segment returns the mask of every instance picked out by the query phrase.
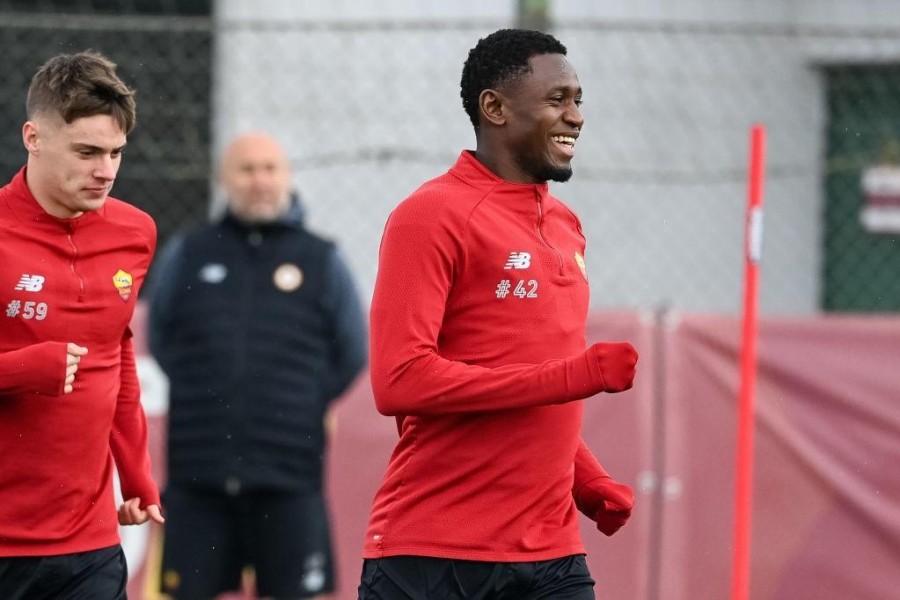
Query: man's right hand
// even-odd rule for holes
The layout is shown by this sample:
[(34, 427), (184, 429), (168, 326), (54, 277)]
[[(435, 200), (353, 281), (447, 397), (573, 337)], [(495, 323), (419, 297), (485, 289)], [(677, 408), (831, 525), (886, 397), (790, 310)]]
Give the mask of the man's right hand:
[(89, 350), (85, 347), (80, 346), (74, 343), (69, 342), (67, 345), (67, 358), (66, 377), (64, 387), (64, 394), (72, 393), (74, 383), (75, 375), (78, 369), (78, 365), (82, 356), (86, 355)]
[(617, 342), (613, 343), (598, 343), (591, 346), (589, 351), (594, 357), (599, 368), (600, 376), (603, 382), (603, 391), (610, 393), (621, 392), (632, 388), (636, 372), (636, 364), (638, 360), (638, 354), (633, 346), (626, 342)]

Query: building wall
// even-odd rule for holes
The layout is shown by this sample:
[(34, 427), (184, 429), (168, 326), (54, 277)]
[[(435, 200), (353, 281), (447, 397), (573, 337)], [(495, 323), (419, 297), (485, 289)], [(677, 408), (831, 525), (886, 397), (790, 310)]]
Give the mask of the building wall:
[[(589, 243), (586, 257), (595, 307), (671, 307), (691, 311), (733, 312), (740, 309), (748, 128), (759, 121), (769, 129), (762, 276), (762, 311), (777, 314), (805, 314), (818, 311), (822, 262), (821, 223), (825, 106), (819, 65), (843, 61), (891, 61), (900, 56), (900, 19), (891, 2), (878, 0), (790, 1), (693, 0), (689, 2), (559, 0), (550, 3), (555, 34), (566, 44), (585, 91), (585, 131), (577, 146), (574, 179), (553, 189), (580, 214)], [(425, 180), (443, 172), (462, 148), (472, 148), (475, 140), (459, 99), (459, 75), (468, 50), (478, 38), (500, 27), (515, 25), (515, 1), (434, 3), (403, 1), (268, 2), (264, 13), (241, 0), (220, 0), (215, 6), (218, 30), (213, 133), (217, 149), (236, 132), (264, 129), (281, 137), (290, 150), (297, 185), (308, 205), (311, 224), (341, 242), (366, 298), (372, 293), (382, 226), (391, 208)]]

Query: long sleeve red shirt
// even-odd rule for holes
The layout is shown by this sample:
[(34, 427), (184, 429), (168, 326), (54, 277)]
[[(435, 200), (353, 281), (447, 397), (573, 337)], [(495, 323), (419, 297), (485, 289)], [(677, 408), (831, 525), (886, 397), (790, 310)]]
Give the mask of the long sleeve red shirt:
[[(69, 220), (56, 219), (43, 210), (28, 190), (24, 168), (0, 192), (0, 325), (0, 556), (37, 556), (80, 552), (114, 545), (119, 542), (112, 469), (118, 468), (124, 498), (141, 497), (141, 505), (159, 504), (159, 491), (151, 478), (145, 417), (141, 406), (129, 322), (156, 244), (156, 227), (148, 214), (110, 197), (101, 209)], [(67, 341), (89, 348), (79, 365), (72, 394), (63, 394)]]
[(364, 557), (413, 555), (489, 561), (535, 561), (583, 553), (571, 490), (605, 473), (581, 441), (582, 399), (602, 391), (602, 380), (585, 350), (585, 328), (589, 294), (583, 259), (585, 243), (578, 218), (543, 185), (512, 184), (498, 178), (465, 151), (448, 173), (424, 184), (394, 210), (387, 223), (381, 245), (378, 276), (371, 308), (371, 379), (379, 412), (397, 417), (400, 437), (373, 505), (364, 548)]

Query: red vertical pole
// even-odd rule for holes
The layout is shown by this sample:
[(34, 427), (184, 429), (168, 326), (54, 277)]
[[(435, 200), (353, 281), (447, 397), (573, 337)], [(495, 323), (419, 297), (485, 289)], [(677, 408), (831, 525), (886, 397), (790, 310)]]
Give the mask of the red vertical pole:
[(765, 128), (761, 125), (754, 125), (751, 129), (748, 186), (748, 197), (745, 239), (745, 285), (744, 292), (738, 417), (733, 577), (731, 600), (749, 600), (751, 522), (753, 479), (754, 398), (756, 378), (756, 358), (758, 279), (762, 240), (763, 190), (765, 150)]

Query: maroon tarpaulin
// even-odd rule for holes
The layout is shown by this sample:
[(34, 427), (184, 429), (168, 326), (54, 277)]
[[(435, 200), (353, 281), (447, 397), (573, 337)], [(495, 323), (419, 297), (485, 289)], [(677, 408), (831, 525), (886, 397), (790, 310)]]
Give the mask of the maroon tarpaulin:
[[(757, 424), (751, 565), (751, 597), (756, 599), (827, 600), (859, 599), (889, 600), (900, 596), (900, 438), (900, 318), (820, 317), (805, 319), (764, 319), (760, 321), (757, 394)], [(681, 481), (681, 496), (667, 500), (664, 518), (661, 599), (719, 599), (728, 597), (730, 569), (736, 410), (738, 327), (736, 318), (685, 315), (666, 338), (666, 459), (668, 476)]]
[[(757, 421), (751, 560), (751, 597), (755, 600), (894, 600), (900, 597), (900, 392), (900, 317), (812, 317), (760, 320), (756, 403)], [(627, 393), (587, 399), (583, 437), (612, 474), (636, 487), (638, 504), (632, 522), (610, 539), (582, 518), (582, 530), (599, 598), (606, 600), (720, 600), (728, 597), (731, 575), (739, 323), (737, 316), (671, 315), (664, 323), (648, 312), (604, 312), (591, 315), (588, 340), (630, 340), (641, 353), (636, 387)], [(337, 433), (329, 448), (328, 487), (335, 532), (340, 600), (354, 598), (361, 565), (360, 555), (369, 507), (397, 435), (394, 421), (376, 413), (367, 379), (363, 378), (339, 404)], [(154, 461), (162, 465), (163, 445), (160, 436), (152, 436)], [(141, 581), (130, 584), (131, 597), (140, 598)], [(164, 427), (161, 419), (151, 419), (151, 430)]]

